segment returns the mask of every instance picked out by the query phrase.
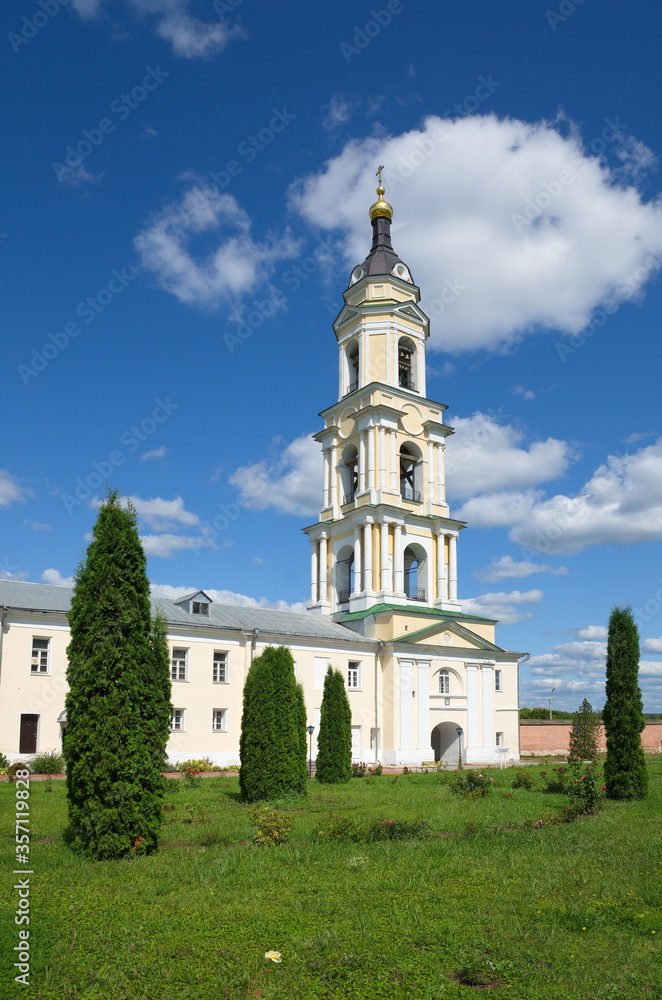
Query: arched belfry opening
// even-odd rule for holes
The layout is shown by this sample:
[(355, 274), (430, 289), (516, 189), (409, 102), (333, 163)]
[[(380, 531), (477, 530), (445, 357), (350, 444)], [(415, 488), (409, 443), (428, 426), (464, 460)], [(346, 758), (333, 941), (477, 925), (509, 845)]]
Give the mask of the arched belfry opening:
[(347, 366), (347, 393), (352, 392), (358, 388), (360, 384), (360, 361), (359, 346), (357, 340), (351, 340), (347, 346), (346, 350)]
[(400, 492), (403, 499), (419, 503), (422, 501), (421, 480), (421, 457), (419, 449), (410, 442), (402, 445), (400, 451)]
[(358, 455), (357, 448), (353, 445), (349, 445), (343, 450), (340, 470), (342, 493), (342, 503), (347, 504), (353, 501), (358, 490)]
[(428, 594), (427, 567), (427, 560), (426, 553), (423, 547), (415, 542), (404, 548), (404, 588), (406, 599), (425, 602)]
[(352, 547), (348, 546), (344, 546), (339, 552), (335, 565), (335, 580), (336, 598), (338, 605), (343, 606), (348, 604), (351, 594), (354, 593), (355, 582), (354, 569), (354, 552)]
[(416, 389), (416, 381), (415, 377), (416, 347), (413, 341), (408, 337), (400, 337), (398, 344), (398, 385), (403, 388), (414, 390)]

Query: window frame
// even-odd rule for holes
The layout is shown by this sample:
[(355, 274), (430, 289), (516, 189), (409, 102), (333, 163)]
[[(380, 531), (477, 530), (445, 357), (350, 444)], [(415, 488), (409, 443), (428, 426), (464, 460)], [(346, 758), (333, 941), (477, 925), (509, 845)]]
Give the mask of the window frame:
[[(186, 732), (186, 708), (179, 708), (171, 707), (170, 728), (170, 733), (177, 733)], [(175, 725), (176, 721), (175, 715), (179, 714), (179, 726)]]
[[(225, 708), (220, 709), (215, 707), (212, 711), (212, 732), (222, 732), (226, 733), (228, 731), (227, 722), (227, 716), (228, 710)], [(221, 715), (222, 725), (219, 727), (215, 725), (217, 715)]]
[[(226, 650), (213, 650), (212, 669), (212, 683), (217, 684), (225, 684), (229, 683), (229, 652)], [(223, 656), (223, 662), (222, 668), (223, 672), (223, 676), (221, 679), (217, 674), (217, 668), (220, 664), (220, 660), (217, 661), (217, 656)]]
[[(193, 601), (191, 613), (199, 616), (210, 617), (210, 606), (209, 602), (205, 602)], [(204, 608), (206, 610), (200, 610)]]
[[(347, 690), (354, 691), (362, 690), (362, 661), (350, 660), (347, 666)], [(352, 674), (354, 674), (355, 683), (351, 683)]]
[[(51, 637), (41, 636), (32, 636), (32, 646), (30, 672), (31, 676), (42, 676), (50, 674), (51, 670)], [(35, 645), (38, 643), (46, 643), (45, 648), (40, 648)], [(45, 669), (42, 669), (42, 658), (45, 653)], [(35, 665), (35, 653), (37, 656), (37, 662)]]
[(494, 673), (494, 688), (495, 692), (503, 692), (502, 671), (503, 670), (495, 668)]
[(438, 679), (439, 691), (437, 692), (441, 695), (450, 695), (450, 671), (444, 668), (439, 670)]
[[(189, 648), (185, 647), (173, 647), (171, 651), (171, 668), (170, 672), (171, 676), (171, 681), (176, 683), (188, 681), (189, 673)], [(179, 674), (180, 666), (175, 667), (175, 659), (181, 661), (182, 657), (176, 657), (175, 653), (184, 652), (183, 662), (184, 660), (184, 677), (174, 676), (176, 670)]]
[(498, 731), (495, 735), (495, 747), (505, 747), (505, 735), (503, 731)]

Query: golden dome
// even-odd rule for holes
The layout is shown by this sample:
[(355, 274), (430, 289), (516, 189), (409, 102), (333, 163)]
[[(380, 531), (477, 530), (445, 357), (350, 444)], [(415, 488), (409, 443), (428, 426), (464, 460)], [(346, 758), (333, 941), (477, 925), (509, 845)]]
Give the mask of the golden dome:
[(380, 180), (380, 183), (377, 189), (378, 200), (371, 206), (369, 214), (371, 220), (372, 220), (378, 217), (385, 217), (392, 220), (393, 214), (393, 210), (391, 205), (383, 199), (383, 197), (385, 190)]

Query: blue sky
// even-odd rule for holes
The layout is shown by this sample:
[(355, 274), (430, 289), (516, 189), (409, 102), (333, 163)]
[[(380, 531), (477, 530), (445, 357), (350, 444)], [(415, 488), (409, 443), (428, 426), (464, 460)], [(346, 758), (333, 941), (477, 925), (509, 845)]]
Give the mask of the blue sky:
[(394, 216), (393, 245), (410, 266), (432, 320), (428, 395), (449, 405), (449, 486), (453, 514), (470, 522), (459, 546), (460, 594), (468, 609), (501, 619), (500, 644), (532, 653), (522, 678), (522, 701), (575, 707), (583, 697), (602, 705), (606, 625), (612, 604), (632, 603), (642, 634), (641, 682), (647, 711), (662, 711), (662, 431), (659, 396), (662, 233), (659, 39), (662, 10), (650, 0), (628, 6), (613, 0), (492, 2), (276, 3), (265, 0), (8, 0), (2, 9), (5, 156), (0, 244), (5, 276), (5, 346), (1, 384), (7, 414), (0, 479), (1, 576), (58, 583), (70, 579), (86, 546), (103, 480), (135, 499), (156, 591), (168, 595), (200, 588), (231, 602), (294, 607), (308, 597), (309, 551), (300, 527), (316, 520), (321, 465), (310, 435), (321, 427), (317, 412), (337, 398), (335, 339), (331, 327), (352, 267), (368, 252), (375, 166), (381, 162)]

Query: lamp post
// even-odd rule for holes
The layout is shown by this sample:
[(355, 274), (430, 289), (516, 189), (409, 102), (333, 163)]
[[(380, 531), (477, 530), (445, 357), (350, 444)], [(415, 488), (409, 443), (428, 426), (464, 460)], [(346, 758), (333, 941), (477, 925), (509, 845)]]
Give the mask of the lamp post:
[(312, 735), (314, 731), (314, 726), (310, 725), (306, 728), (309, 735), (309, 777), (312, 777)]
[(554, 692), (556, 688), (552, 688), (548, 699), (549, 714), (549, 718), (551, 721), (553, 717), (552, 714), (552, 700), (551, 696)]
[(462, 752), (461, 743), (463, 731), (462, 727), (457, 727), (456, 730), (458, 737), (458, 769), (462, 769)]

